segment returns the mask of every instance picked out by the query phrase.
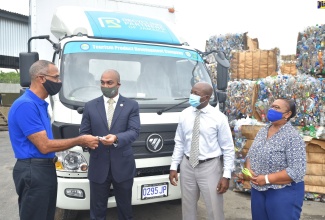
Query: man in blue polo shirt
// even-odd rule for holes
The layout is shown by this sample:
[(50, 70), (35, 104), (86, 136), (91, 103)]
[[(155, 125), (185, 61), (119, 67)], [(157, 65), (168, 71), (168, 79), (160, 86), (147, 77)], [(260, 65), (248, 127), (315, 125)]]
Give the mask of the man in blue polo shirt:
[(31, 84), (29, 89), (20, 97), (14, 102), (10, 109), (8, 117), (9, 136), (15, 156), (17, 160), (13, 170), (13, 177), (18, 197), (20, 220), (50, 220), (54, 219), (56, 205), (57, 187), (57, 179), (55, 165), (55, 152), (65, 150), (77, 145), (84, 146), (94, 149), (98, 147), (98, 138), (91, 135), (85, 135), (74, 138), (68, 139), (53, 140), (50, 118), (47, 111), (48, 104), (45, 100), (48, 96), (57, 94), (61, 88), (62, 84), (58, 70), (54, 63), (43, 60), (39, 60), (32, 65), (29, 71), (31, 79)]

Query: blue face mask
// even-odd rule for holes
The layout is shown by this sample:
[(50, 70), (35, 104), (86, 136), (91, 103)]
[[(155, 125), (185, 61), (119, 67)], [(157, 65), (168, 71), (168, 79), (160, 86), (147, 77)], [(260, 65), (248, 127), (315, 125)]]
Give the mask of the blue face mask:
[(280, 120), (283, 118), (283, 113), (281, 112), (279, 112), (273, 109), (269, 109), (267, 115), (268, 120), (272, 122)]
[(197, 95), (193, 94), (190, 94), (189, 100), (189, 104), (194, 107), (195, 107), (195, 108), (201, 104), (200, 99), (201, 97)]

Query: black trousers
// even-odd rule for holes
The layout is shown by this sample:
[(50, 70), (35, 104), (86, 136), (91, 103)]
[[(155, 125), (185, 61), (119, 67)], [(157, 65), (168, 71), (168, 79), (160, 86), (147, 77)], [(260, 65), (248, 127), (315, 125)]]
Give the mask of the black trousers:
[(55, 166), (53, 162), (49, 159), (40, 159), (33, 161), (35, 160), (17, 160), (13, 170), (13, 177), (17, 193), (19, 197), (18, 199), (20, 220), (54, 220), (56, 206), (57, 188), (57, 179)]
[(90, 181), (90, 220), (106, 220), (107, 210), (107, 205), (111, 183), (113, 185), (115, 198), (117, 204), (118, 216), (119, 220), (133, 220), (132, 206), (131, 202), (132, 198), (132, 194), (133, 178), (123, 182), (117, 183), (112, 177), (111, 171), (108, 176), (105, 182), (101, 184)]

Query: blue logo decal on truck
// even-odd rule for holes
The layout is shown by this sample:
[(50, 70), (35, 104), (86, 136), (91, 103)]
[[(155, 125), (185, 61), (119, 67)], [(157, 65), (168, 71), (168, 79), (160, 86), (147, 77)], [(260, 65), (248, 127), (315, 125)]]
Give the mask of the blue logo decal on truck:
[(180, 44), (180, 41), (178, 39), (166, 24), (156, 19), (123, 13), (108, 12), (98, 11), (84, 11), (87, 17), (95, 37), (108, 38), (121, 39), (139, 41), (144, 41), (175, 44)]
[(178, 48), (159, 46), (148, 45), (134, 44), (122, 43), (100, 42), (68, 42), (64, 47), (63, 54), (78, 53), (107, 53), (130, 54), (136, 54), (158, 56), (162, 56), (175, 57), (203, 62), (202, 58), (198, 54), (196, 51), (189, 50)]

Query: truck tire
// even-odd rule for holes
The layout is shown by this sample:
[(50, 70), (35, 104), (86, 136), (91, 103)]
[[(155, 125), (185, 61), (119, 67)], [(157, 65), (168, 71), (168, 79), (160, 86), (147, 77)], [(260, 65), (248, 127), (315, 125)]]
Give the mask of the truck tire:
[(75, 220), (77, 219), (78, 211), (76, 210), (70, 210), (58, 208), (56, 208), (55, 214), (55, 218), (53, 219), (58, 220)]

